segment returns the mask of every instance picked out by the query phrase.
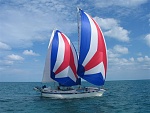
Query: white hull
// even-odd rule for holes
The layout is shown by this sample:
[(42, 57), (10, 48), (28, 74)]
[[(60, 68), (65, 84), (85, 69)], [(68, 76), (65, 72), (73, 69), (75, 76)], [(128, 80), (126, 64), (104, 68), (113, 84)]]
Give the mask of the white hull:
[(44, 97), (54, 98), (61, 99), (66, 99), (81, 98), (91, 97), (98, 96), (102, 96), (105, 90), (103, 89), (97, 89), (99, 90), (95, 89), (90, 90), (92, 89), (88, 89), (87, 91), (83, 91), (83, 89), (80, 93), (78, 90), (65, 91), (53, 90), (41, 91), (41, 96)]

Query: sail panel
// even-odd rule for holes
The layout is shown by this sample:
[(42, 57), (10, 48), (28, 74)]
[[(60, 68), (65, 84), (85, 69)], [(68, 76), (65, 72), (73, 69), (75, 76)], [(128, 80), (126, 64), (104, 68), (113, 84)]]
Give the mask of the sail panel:
[(78, 80), (77, 71), (77, 66), (78, 62), (77, 59), (77, 55), (74, 49), (72, 44), (67, 36), (66, 36), (61, 32), (57, 30), (55, 33), (54, 37), (51, 44), (52, 47), (50, 53), (51, 51), (51, 60), (50, 58), (51, 70), (50, 68), (51, 77), (52, 79), (58, 82), (62, 85), (67, 86), (77, 85)]
[(81, 10), (80, 9), (81, 19), (81, 34), (80, 51), (78, 69), (78, 75), (82, 78), (91, 83), (95, 85), (103, 85), (106, 77), (107, 63), (107, 59), (106, 46), (105, 42), (104, 37), (101, 30), (98, 25), (93, 18), (88, 15), (88, 14)]

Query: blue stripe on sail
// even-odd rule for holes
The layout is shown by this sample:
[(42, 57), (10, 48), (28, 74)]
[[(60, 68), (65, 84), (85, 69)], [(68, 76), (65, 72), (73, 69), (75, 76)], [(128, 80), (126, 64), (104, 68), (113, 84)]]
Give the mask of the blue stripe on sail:
[(100, 85), (104, 85), (105, 80), (104, 82), (103, 77), (101, 73), (97, 73), (95, 74), (89, 75), (85, 75), (84, 78), (85, 80), (95, 85), (102, 86)]
[(68, 77), (64, 77), (66, 78), (55, 78), (56, 81), (63, 86), (69, 86), (78, 85), (78, 84)]
[(80, 51), (79, 62), (80, 66), (83, 62), (88, 52), (90, 47), (91, 37), (91, 26), (88, 18), (85, 13), (81, 10), (80, 9), (81, 13), (81, 36), (80, 49), (81, 53)]
[(58, 36), (58, 32), (60, 31), (56, 30), (53, 38), (52, 43), (51, 56), (51, 60), (50, 58), (51, 62), (51, 67), (50, 65), (51, 69), (52, 71), (56, 62), (57, 55), (59, 42)]
[(68, 86), (81, 85), (81, 79), (79, 77), (75, 83), (72, 79), (68, 78), (70, 77), (59, 78), (55, 78), (55, 73), (53, 72), (51, 72), (51, 78), (56, 81), (63, 86)]

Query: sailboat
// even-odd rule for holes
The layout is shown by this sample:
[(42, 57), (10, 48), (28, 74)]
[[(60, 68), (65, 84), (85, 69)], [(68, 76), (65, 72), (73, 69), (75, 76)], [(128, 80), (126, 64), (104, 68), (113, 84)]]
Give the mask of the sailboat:
[[(79, 36), (79, 51), (78, 55), (77, 52), (74, 46), (70, 40), (65, 34), (58, 30), (53, 31), (49, 42), (47, 54), (45, 64), (42, 82), (56, 82), (60, 85), (59, 86), (55, 88), (48, 87), (38, 88), (34, 88), (41, 92), (41, 96), (46, 97), (57, 98), (61, 99), (68, 98), (80, 98), (98, 96), (102, 96), (105, 90), (97, 86), (103, 86), (106, 78), (107, 64), (107, 56), (105, 39), (99, 26), (93, 18), (81, 9), (78, 9), (78, 13), (80, 14), (80, 27), (78, 28)], [(81, 82), (81, 78), (90, 83), (96, 86), (97, 87), (82, 87)]]

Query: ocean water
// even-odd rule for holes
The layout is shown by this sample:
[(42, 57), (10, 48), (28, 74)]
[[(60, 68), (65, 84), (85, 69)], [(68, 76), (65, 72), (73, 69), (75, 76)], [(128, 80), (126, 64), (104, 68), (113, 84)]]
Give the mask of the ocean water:
[[(109, 81), (105, 82), (105, 87), (106, 91), (102, 97), (96, 97), (77, 99), (64, 99), (60, 100), (56, 99), (44, 98), (40, 96), (40, 93), (35, 92), (33, 89), (34, 86), (40, 86), (43, 84), (39, 83), (0, 83), (0, 113), (150, 113), (150, 80), (138, 80), (134, 81)], [(86, 83), (83, 84), (86, 85)]]

